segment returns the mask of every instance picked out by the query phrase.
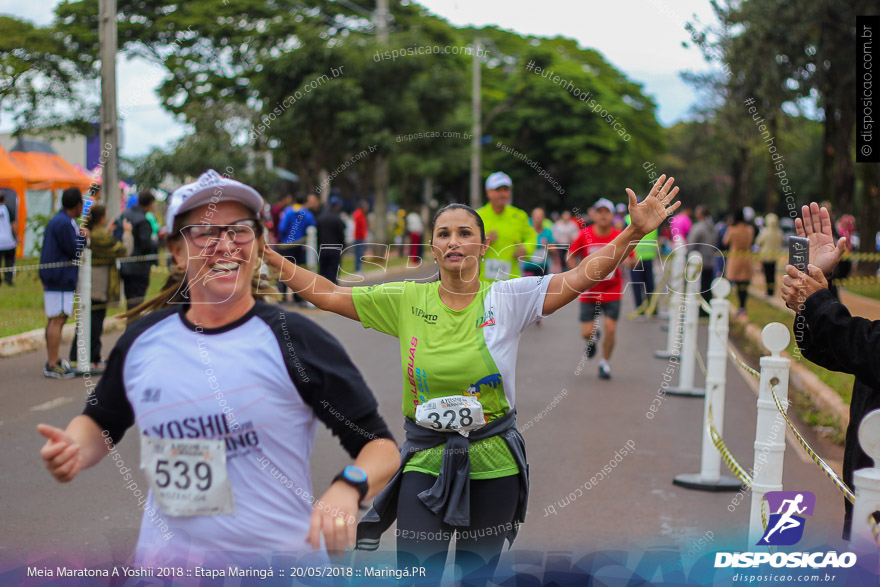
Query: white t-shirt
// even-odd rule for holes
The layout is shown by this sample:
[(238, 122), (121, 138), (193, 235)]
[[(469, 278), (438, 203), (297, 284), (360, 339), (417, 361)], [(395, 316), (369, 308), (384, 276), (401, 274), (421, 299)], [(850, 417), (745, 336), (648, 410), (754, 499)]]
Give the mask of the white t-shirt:
[(411, 233), (422, 233), (424, 230), (424, 225), (422, 221), (421, 217), (418, 213), (414, 212), (410, 212), (406, 217), (407, 231)]
[(259, 301), (244, 317), (222, 328), (202, 329), (186, 320), (183, 305), (152, 313), (129, 327), (113, 349), (105, 372), (85, 410), (117, 443), (127, 427), (136, 424), (141, 435), (169, 439), (225, 439), (226, 467), (234, 498), (234, 514), (171, 517), (161, 510), (151, 490), (146, 503), (135, 559), (137, 565), (165, 565), (178, 556), (185, 565), (224, 565), (224, 558), (233, 552), (267, 556), (276, 552), (297, 553), (312, 551), (306, 540), (314, 502), (321, 496), (312, 496), (309, 463), (316, 427), (316, 417), (329, 426), (353, 458), (370, 439), (392, 436), (376, 409), (376, 400), (341, 346), (330, 334), (302, 316)]
[(575, 222), (571, 221), (558, 220), (553, 224), (552, 231), (555, 243), (564, 244), (571, 244), (578, 234), (580, 230), (578, 226)]
[(10, 214), (8, 208), (5, 204), (0, 204), (0, 250), (5, 250), (14, 249), (16, 246), (16, 242), (13, 234), (13, 230), (11, 225)]

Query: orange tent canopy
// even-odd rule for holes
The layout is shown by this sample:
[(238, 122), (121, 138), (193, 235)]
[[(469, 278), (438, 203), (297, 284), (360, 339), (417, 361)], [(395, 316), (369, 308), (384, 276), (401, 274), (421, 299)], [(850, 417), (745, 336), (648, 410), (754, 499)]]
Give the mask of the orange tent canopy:
[(15, 162), (27, 171), (29, 183), (50, 183), (49, 188), (53, 190), (77, 187), (84, 192), (91, 186), (91, 181), (88, 176), (77, 171), (59, 155), (39, 152), (23, 152), (15, 151), (10, 153)]
[(26, 202), (25, 193), (29, 184), (27, 172), (23, 169), (17, 163), (3, 147), (0, 147), (0, 187), (5, 187), (10, 189), (15, 192), (18, 198), (16, 209), (16, 225), (13, 229), (17, 235), (19, 244), (19, 251), (24, 241), (24, 237), (26, 218)]
[[(0, 185), (7, 184), (14, 189), (19, 196), (16, 231), (19, 237), (19, 256), (22, 252), (27, 214), (25, 189), (33, 189), (61, 190), (75, 186), (85, 193), (93, 183), (88, 175), (79, 171), (57, 154), (37, 152), (6, 151), (0, 147)], [(8, 181), (4, 180), (3, 169), (7, 169), (11, 178), (16, 175), (13, 171), (17, 171), (17, 178), (13, 178)], [(13, 182), (18, 187), (13, 187)]]
[(4, 148), (0, 145), (0, 187), (7, 187), (17, 193), (20, 199), (24, 197), (25, 191), (28, 183), (26, 178), (25, 173)]

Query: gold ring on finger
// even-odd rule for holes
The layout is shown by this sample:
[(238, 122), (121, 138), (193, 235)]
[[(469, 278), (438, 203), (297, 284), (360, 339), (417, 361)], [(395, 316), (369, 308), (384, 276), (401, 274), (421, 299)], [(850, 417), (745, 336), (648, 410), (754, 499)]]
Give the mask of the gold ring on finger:
[(344, 526), (345, 524), (345, 520), (342, 518), (336, 518), (335, 521), (336, 525), (339, 526)]

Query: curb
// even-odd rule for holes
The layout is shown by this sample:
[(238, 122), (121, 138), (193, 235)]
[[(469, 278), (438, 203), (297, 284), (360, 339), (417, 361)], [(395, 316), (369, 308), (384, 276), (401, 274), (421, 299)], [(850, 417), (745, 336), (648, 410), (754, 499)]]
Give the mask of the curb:
[[(0, 358), (5, 358), (45, 349), (45, 329), (37, 329), (31, 331), (0, 338)], [(366, 283), (355, 282), (355, 285), (365, 285), (373, 283), (373, 274), (381, 273), (383, 277), (394, 277), (424, 268), (425, 264), (423, 263), (419, 266), (414, 268), (400, 267), (395, 267), (384, 270), (375, 270), (363, 274)], [(125, 328), (125, 321), (114, 317), (105, 318), (103, 333), (108, 334), (122, 332)], [(69, 343), (73, 340), (76, 323), (71, 323), (64, 326), (62, 330), (62, 344)]]
[[(801, 357), (794, 357), (784, 350), (780, 355), (791, 360), (790, 375), (790, 386), (794, 386), (807, 395), (816, 405), (820, 409), (839, 419), (843, 432), (847, 429), (849, 422), (849, 407), (835, 391), (823, 382), (807, 368), (799, 364)], [(769, 355), (769, 351), (764, 347), (761, 338), (761, 328), (750, 322), (745, 327), (745, 333), (750, 342), (765, 350)]]
[[(0, 357), (8, 357), (45, 349), (45, 329), (34, 330), (0, 339)], [(107, 317), (104, 322), (104, 334), (120, 332), (124, 331), (125, 321), (116, 317)], [(73, 341), (76, 323), (65, 324), (62, 330), (62, 345)]]

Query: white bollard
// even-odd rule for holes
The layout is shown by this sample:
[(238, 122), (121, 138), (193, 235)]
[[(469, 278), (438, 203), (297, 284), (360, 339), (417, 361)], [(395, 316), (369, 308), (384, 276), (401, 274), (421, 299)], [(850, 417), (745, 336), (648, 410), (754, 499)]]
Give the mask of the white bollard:
[(77, 367), (76, 372), (80, 374), (91, 373), (91, 258), (92, 254), (90, 248), (84, 247), (81, 253), (78, 272), (77, 293), (78, 304), (76, 329), (77, 335), (77, 347), (76, 351), (77, 361)]
[(685, 278), (684, 274), (686, 262), (686, 248), (684, 240), (678, 234), (674, 238), (674, 246), (672, 266), (672, 277), (666, 288), (672, 293), (669, 297), (667, 332), (667, 344), (665, 350), (659, 350), (654, 352), (655, 358), (667, 359), (674, 356), (678, 356), (680, 352), (682, 323), (684, 315), (684, 308), (683, 301)]
[(694, 250), (688, 257), (685, 275), (686, 281), (684, 299), (685, 309), (681, 335), (676, 348), (680, 349), (679, 384), (666, 390), (668, 395), (673, 395), (693, 397), (705, 397), (705, 389), (695, 386), (696, 357), (698, 342), (699, 301), (701, 282), (702, 256)]
[(713, 298), (708, 331), (706, 390), (704, 406), (701, 467), (699, 474), (682, 474), (675, 477), (673, 484), (691, 489), (716, 492), (727, 491), (738, 491), (742, 485), (740, 481), (733, 477), (721, 475), (722, 458), (712, 441), (708, 425), (710, 404), (712, 408), (712, 422), (719, 435), (723, 434), (728, 339), (730, 302), (727, 298), (731, 290), (730, 282), (723, 278), (716, 278), (712, 285)]
[[(783, 487), (782, 482), (785, 442), (785, 423), (775, 404), (770, 389), (775, 384), (776, 394), (783, 406), (787, 407), (788, 385), (790, 360), (780, 356), (780, 352), (788, 346), (791, 336), (788, 328), (779, 323), (774, 322), (766, 325), (762, 331), (762, 343), (771, 352), (771, 356), (763, 356), (760, 360), (761, 373), (759, 394), (757, 402), (757, 416), (754, 459), (752, 479), (752, 494), (749, 531), (749, 549), (768, 547), (755, 546), (764, 534), (761, 509), (765, 494), (770, 491), (781, 491)], [(766, 512), (768, 520), (771, 513), (768, 508)]]
[(880, 510), (880, 410), (874, 410), (865, 417), (859, 426), (858, 436), (860, 444), (865, 453), (874, 460), (874, 468), (863, 468), (854, 472), (854, 488), (856, 497), (853, 509), (852, 530), (852, 547), (859, 553), (876, 553), (878, 548), (873, 535), (868, 519), (869, 515)]
[(308, 266), (314, 268), (317, 272), (318, 260), (318, 256), (317, 229), (313, 225), (306, 228), (306, 262)]

